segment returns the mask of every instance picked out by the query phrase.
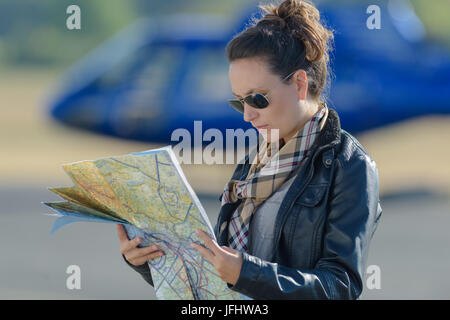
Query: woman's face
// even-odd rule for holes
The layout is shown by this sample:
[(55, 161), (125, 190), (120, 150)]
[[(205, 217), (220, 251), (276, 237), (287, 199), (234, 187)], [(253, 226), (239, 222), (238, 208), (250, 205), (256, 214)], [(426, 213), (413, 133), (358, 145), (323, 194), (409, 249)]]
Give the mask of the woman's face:
[[(265, 62), (259, 58), (246, 58), (236, 60), (230, 63), (229, 72), (229, 76), (233, 93), (236, 98), (242, 99), (249, 94), (256, 93), (268, 94), (269, 106), (263, 109), (253, 108), (244, 102), (244, 120), (251, 123), (261, 134), (266, 141), (272, 141), (283, 138), (287, 141), (291, 137), (312, 117), (310, 105), (300, 102), (306, 99), (307, 87), (306, 75), (303, 70), (299, 70), (293, 75), (288, 84), (283, 83), (279, 76), (270, 72)], [(277, 137), (276, 130), (279, 130)]]

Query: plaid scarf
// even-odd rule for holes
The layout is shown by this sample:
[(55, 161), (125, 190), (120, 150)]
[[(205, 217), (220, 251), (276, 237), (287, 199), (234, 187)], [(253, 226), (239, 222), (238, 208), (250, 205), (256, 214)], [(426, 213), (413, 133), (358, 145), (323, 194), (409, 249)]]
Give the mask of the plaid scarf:
[(242, 181), (238, 180), (231, 180), (226, 185), (222, 197), (222, 205), (229, 203), (233, 203), (240, 199), (244, 200), (241, 211), (236, 210), (229, 221), (225, 221), (220, 227), (220, 234), (228, 228), (228, 242), (231, 248), (241, 251), (248, 252), (248, 238), (249, 226), (253, 215), (259, 206), (277, 190), (285, 181), (294, 170), (302, 163), (324, 124), (328, 114), (328, 107), (322, 102), (322, 108), (290, 139), (283, 145), (283, 139), (281, 139), (281, 148), (279, 148), (279, 142), (273, 143), (263, 141), (257, 150), (252, 152), (253, 161), (246, 179)]

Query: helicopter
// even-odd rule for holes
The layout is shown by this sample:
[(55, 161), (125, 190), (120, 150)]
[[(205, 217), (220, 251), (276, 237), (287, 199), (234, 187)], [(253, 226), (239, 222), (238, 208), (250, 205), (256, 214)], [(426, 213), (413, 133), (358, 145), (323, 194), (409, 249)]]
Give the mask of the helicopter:
[[(202, 130), (216, 129), (224, 133), (228, 129), (250, 129), (251, 125), (243, 120), (242, 115), (230, 107), (226, 101), (232, 97), (225, 51), (226, 43), (262, 14), (255, 5), (251, 5), (238, 19), (212, 15), (179, 14), (137, 21), (103, 43), (67, 70), (52, 93), (48, 105), (51, 117), (70, 126), (126, 139), (173, 144), (172, 133), (182, 127), (194, 134), (194, 121), (202, 121)], [(376, 1), (382, 18), (380, 29), (367, 28), (369, 2), (319, 2), (317, 6), (323, 21), (334, 30), (334, 50), (331, 56), (331, 79), (327, 92), (327, 104), (339, 113), (342, 128), (353, 134), (367, 131), (415, 117), (431, 114), (450, 114), (450, 53), (442, 45), (427, 40), (425, 27), (407, 0)]]

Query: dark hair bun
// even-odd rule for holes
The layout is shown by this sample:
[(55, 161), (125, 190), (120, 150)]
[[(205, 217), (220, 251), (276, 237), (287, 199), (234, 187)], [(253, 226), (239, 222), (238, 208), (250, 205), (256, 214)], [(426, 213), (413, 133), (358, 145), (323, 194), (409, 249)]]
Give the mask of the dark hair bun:
[(261, 21), (268, 21), (277, 23), (281, 29), (286, 29), (290, 32), (303, 43), (306, 49), (306, 59), (311, 62), (315, 62), (324, 59), (328, 62), (329, 43), (333, 38), (333, 33), (324, 27), (320, 21), (320, 14), (316, 7), (307, 1), (299, 0), (285, 0), (277, 6), (273, 4), (262, 5), (258, 6), (266, 13)]

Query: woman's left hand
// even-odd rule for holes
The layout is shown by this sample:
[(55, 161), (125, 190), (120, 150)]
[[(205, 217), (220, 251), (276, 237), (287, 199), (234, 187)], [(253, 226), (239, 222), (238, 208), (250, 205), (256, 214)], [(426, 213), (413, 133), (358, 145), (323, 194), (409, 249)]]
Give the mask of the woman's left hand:
[(219, 246), (216, 241), (215, 241), (204, 232), (197, 229), (196, 232), (207, 248), (192, 242), (191, 246), (197, 251), (208, 261), (215, 267), (220, 278), (224, 281), (234, 286), (239, 277), (243, 259), (242, 255), (239, 251), (231, 249), (225, 246)]

